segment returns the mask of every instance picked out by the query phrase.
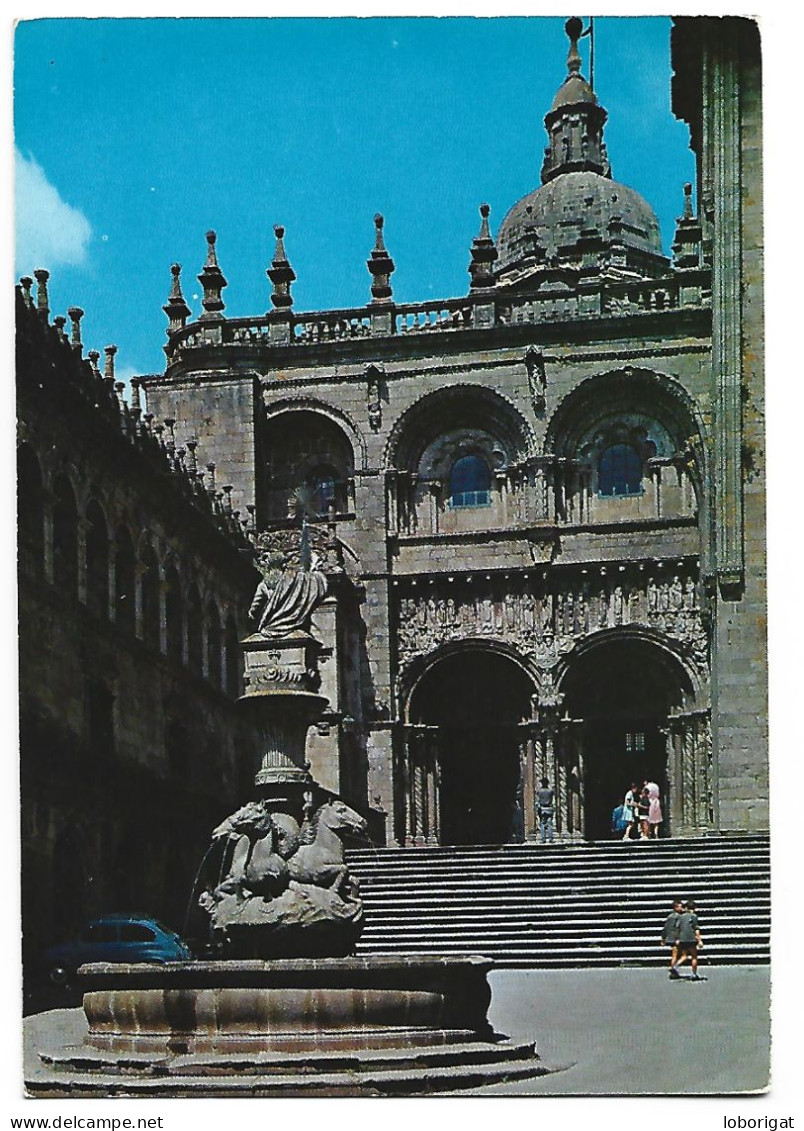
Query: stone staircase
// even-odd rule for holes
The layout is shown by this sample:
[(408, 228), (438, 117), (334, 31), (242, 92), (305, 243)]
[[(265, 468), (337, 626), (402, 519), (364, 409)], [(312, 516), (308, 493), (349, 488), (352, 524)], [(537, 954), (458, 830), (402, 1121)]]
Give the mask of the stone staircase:
[(668, 961), (668, 950), (659, 944), (661, 928), (674, 897), (696, 900), (704, 945), (700, 962), (730, 965), (768, 963), (770, 951), (770, 849), (768, 836), (721, 836), (702, 839), (476, 847), (349, 850), (348, 862), (360, 881), (367, 922), (356, 953), (482, 954), (507, 967), (588, 967), (660, 965)]

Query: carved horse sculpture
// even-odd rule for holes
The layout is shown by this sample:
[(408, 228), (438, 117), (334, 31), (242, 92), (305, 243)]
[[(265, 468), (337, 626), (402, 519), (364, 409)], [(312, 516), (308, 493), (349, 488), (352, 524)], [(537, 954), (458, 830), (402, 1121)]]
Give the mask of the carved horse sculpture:
[(320, 806), (311, 817), (312, 842), (301, 845), (287, 861), (291, 879), (299, 883), (310, 884), (339, 892), (349, 876), (341, 834), (349, 832), (364, 834), (367, 828), (366, 820), (340, 800), (333, 798)]
[[(284, 825), (278, 830), (273, 816), (261, 802), (250, 802), (228, 818), (214, 830), (213, 840), (225, 836), (236, 840), (227, 875), (215, 891), (216, 897), (231, 894), (242, 900), (254, 895), (271, 898), (288, 888), (290, 877), (283, 851), (290, 831)], [(299, 826), (293, 821), (297, 831)]]

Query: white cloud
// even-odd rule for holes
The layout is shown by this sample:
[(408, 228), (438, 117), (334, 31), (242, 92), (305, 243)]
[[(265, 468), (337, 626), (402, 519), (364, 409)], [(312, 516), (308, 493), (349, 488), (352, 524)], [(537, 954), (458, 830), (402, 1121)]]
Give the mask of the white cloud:
[(86, 259), (88, 242), (92, 232), (90, 223), (81, 212), (64, 201), (56, 187), (49, 182), (43, 169), (32, 156), (26, 157), (15, 149), (16, 213), (16, 257), (17, 271), (28, 273), (41, 266), (50, 270), (59, 265), (82, 265)]

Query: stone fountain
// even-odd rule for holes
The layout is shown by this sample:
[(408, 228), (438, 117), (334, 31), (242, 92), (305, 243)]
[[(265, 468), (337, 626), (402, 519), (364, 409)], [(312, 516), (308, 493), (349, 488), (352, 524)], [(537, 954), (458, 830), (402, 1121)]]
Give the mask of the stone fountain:
[(40, 1053), (48, 1077), (27, 1083), (32, 1094), (90, 1096), (400, 1095), (449, 1090), (542, 1073), (533, 1044), (515, 1044), (494, 1033), (488, 1021), (490, 960), (477, 956), (355, 956), (354, 949), (364, 922), (358, 882), (347, 867), (342, 836), (366, 833), (365, 819), (314, 781), (305, 758), (305, 737), (328, 703), (317, 691), (319, 644), (309, 632), (311, 614), (327, 593), (329, 570), (310, 553), (309, 534), (303, 531), (297, 554), (266, 549), (261, 558), (264, 576), (250, 609), (256, 631), (243, 642), (245, 692), (241, 701), (261, 736), (261, 758), (255, 781), (256, 796), (225, 820), (211, 834), (222, 854), (221, 880), (203, 892), (199, 902), (208, 915), (214, 960), (151, 965), (93, 964), (79, 971), (88, 1030), (81, 1046)]

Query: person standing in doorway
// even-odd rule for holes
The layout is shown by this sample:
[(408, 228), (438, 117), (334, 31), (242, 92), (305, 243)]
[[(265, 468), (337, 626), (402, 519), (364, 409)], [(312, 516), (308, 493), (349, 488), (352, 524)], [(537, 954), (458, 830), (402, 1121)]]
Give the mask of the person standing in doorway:
[(552, 843), (554, 838), (554, 791), (550, 788), (548, 778), (541, 778), (541, 787), (537, 792), (537, 804), (539, 817), (540, 839), (543, 844), (547, 841)]
[(629, 840), (637, 833), (637, 809), (639, 792), (639, 788), (636, 782), (632, 782), (630, 787), (625, 796), (623, 806), (623, 815), (627, 822), (622, 839)]
[(660, 793), (658, 784), (649, 780), (646, 784), (649, 800), (648, 823), (648, 834), (651, 839), (658, 838), (659, 827), (663, 819), (663, 815), (660, 800)]
[(648, 795), (647, 782), (639, 794), (637, 804), (637, 811), (640, 831), (639, 840), (649, 840), (649, 822), (650, 800)]

